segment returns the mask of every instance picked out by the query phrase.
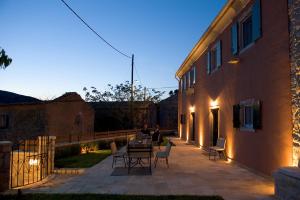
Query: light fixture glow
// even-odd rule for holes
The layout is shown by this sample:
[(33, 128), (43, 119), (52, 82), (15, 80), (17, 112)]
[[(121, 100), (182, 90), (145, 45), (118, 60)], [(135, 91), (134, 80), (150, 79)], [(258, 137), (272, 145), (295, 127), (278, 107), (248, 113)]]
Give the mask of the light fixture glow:
[(30, 159), (29, 161), (29, 165), (34, 166), (38, 165), (38, 159)]
[(210, 107), (213, 108), (218, 108), (219, 104), (218, 106), (218, 101), (216, 100), (212, 100), (210, 103)]
[(230, 64), (237, 64), (241, 61), (240, 60), (239, 58), (234, 58), (230, 60), (227, 62)]
[(195, 112), (195, 106), (190, 106), (189, 110), (190, 110), (191, 113)]

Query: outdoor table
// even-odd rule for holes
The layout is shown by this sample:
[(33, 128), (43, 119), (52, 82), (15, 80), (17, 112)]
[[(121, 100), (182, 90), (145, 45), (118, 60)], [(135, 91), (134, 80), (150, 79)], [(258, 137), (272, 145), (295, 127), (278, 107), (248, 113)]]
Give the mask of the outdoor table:
[[(152, 140), (148, 138), (149, 139), (135, 140), (129, 141), (128, 146), (127, 144), (128, 163), (128, 173), (130, 173), (130, 169), (134, 167), (140, 165), (138, 166), (144, 167), (144, 165), (147, 164), (143, 162), (142, 159), (148, 159), (149, 165), (148, 163), (148, 167), (151, 174), (152, 173), (151, 166), (151, 159), (153, 155), (152, 142)], [(133, 159), (135, 159), (134, 163), (133, 160)]]

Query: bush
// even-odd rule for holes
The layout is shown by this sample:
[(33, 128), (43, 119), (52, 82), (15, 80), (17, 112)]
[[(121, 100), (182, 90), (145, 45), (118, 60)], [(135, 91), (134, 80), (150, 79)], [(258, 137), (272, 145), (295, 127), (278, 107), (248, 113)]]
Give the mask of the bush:
[(55, 159), (58, 159), (72, 156), (79, 155), (80, 155), (81, 151), (80, 145), (79, 144), (75, 144), (73, 145), (60, 147), (56, 147), (55, 150)]

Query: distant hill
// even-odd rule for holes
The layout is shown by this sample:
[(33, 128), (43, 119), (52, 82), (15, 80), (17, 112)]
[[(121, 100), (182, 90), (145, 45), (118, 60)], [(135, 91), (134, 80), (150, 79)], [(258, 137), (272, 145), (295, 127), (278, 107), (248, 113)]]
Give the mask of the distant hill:
[(33, 97), (27, 96), (22, 95), (11, 92), (5, 91), (0, 90), (0, 104), (11, 104), (28, 103), (37, 103), (42, 102), (42, 101)]

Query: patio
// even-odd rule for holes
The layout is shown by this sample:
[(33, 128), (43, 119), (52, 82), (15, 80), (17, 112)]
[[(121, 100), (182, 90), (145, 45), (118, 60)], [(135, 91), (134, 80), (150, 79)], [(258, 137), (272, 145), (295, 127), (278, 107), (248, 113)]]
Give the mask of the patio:
[(192, 195), (219, 195), (228, 200), (249, 200), (258, 199), (262, 200), (272, 199), (273, 189), (273, 180), (262, 177), (236, 165), (221, 160), (213, 161), (208, 160), (207, 153), (192, 145), (187, 145), (182, 141), (174, 137), (173, 141), (176, 145), (171, 151), (169, 162), (170, 168), (168, 169), (163, 161), (159, 162), (157, 168), (153, 168), (152, 175), (142, 176), (111, 176), (113, 169), (111, 168), (112, 158), (111, 156), (101, 162), (93, 167), (88, 169), (84, 174), (75, 176), (67, 175), (56, 175), (50, 180), (42, 185), (38, 185), (33, 188), (23, 190), (24, 193), (98, 193), (121, 194), (165, 195), (175, 195), (179, 194)]

